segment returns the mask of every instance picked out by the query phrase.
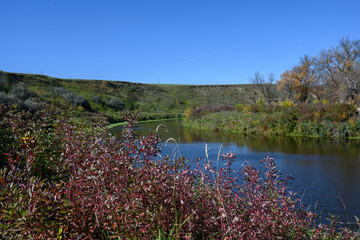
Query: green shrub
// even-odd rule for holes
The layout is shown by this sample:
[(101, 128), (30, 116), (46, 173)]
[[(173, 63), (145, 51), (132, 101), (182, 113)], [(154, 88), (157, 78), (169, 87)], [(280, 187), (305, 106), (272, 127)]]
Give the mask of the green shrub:
[(280, 104), (281, 106), (286, 107), (290, 107), (294, 105), (292, 101), (288, 98), (287, 98), (282, 102)]
[(29, 91), (25, 83), (20, 82), (18, 83), (17, 83), (15, 87), (9, 92), (9, 94), (14, 96), (23, 101), (27, 100), (26, 99), (38, 97), (36, 93)]
[(240, 103), (239, 103), (235, 105), (235, 110), (239, 112), (240, 112), (244, 110), (244, 105)]
[(125, 106), (125, 104), (119, 100), (119, 99), (115, 97), (111, 97), (111, 99), (109, 101), (108, 106), (109, 106), (117, 111), (120, 111), (124, 110)]
[(88, 101), (82, 96), (78, 95), (77, 94), (66, 89), (62, 87), (55, 87), (52, 89), (54, 93), (55, 94), (63, 98), (64, 98), (64, 100), (75, 106), (80, 106), (84, 108), (85, 110), (90, 111), (92, 110), (90, 105)]

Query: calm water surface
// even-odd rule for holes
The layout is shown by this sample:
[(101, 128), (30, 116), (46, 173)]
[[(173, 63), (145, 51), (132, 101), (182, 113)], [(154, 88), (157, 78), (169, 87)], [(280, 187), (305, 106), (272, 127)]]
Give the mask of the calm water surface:
[[(170, 155), (181, 156), (192, 159), (199, 158), (206, 159), (205, 146), (207, 145), (210, 160), (216, 161), (221, 147), (221, 154), (230, 152), (237, 153), (237, 158), (233, 164), (233, 169), (241, 169), (244, 161), (260, 167), (260, 160), (267, 156), (274, 158), (278, 168), (283, 175), (291, 175), (294, 179), (289, 182), (289, 187), (291, 191), (297, 192), (297, 196), (312, 210), (319, 214), (321, 222), (326, 223), (330, 213), (341, 216), (342, 222), (347, 222), (348, 217), (350, 221), (354, 221), (354, 215), (360, 217), (360, 140), (337, 140), (306, 138), (274, 137), (248, 136), (233, 134), (197, 130), (184, 126), (180, 120), (170, 120), (164, 121), (144, 123), (135, 131), (139, 134), (148, 134), (150, 129), (154, 130), (159, 124), (163, 124), (167, 130), (160, 128), (159, 134), (164, 140), (163, 144), (162, 155)], [(165, 141), (171, 137), (177, 140), (180, 153), (177, 149), (172, 140), (165, 145)], [(111, 131), (120, 130), (115, 128)]]

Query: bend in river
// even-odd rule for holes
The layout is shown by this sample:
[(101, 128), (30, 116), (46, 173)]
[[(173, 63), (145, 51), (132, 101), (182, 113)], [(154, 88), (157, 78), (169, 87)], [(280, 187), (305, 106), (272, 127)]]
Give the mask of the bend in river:
[[(240, 169), (245, 161), (259, 167), (262, 159), (267, 156), (274, 158), (279, 171), (284, 175), (290, 175), (295, 179), (288, 182), (289, 190), (297, 193), (298, 198), (302, 198), (304, 203), (312, 210), (320, 215), (319, 221), (325, 223), (330, 214), (341, 215), (340, 221), (354, 221), (354, 215), (360, 217), (360, 140), (343, 140), (308, 138), (280, 137), (249, 136), (219, 132), (204, 131), (193, 129), (183, 125), (181, 119), (155, 122), (141, 123), (135, 131), (139, 134), (146, 134), (161, 124), (165, 126), (167, 130), (160, 128), (159, 134), (165, 142), (169, 137), (177, 140), (177, 146), (171, 141), (167, 145), (163, 144), (162, 155), (174, 155), (194, 159), (199, 157), (205, 159), (205, 146), (208, 145), (209, 160), (216, 161), (221, 147), (221, 154), (229, 152), (237, 153), (237, 158), (231, 168)], [(120, 127), (110, 130), (115, 133)], [(176, 150), (178, 145), (180, 153)]]

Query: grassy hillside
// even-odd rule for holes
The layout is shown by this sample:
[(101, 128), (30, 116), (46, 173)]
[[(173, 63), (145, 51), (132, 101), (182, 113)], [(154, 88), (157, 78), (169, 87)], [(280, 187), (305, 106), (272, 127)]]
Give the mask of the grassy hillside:
[[(124, 109), (134, 110), (141, 107), (141, 115), (143, 119), (158, 118), (180, 116), (187, 107), (194, 107), (208, 105), (228, 104), (233, 106), (238, 103), (251, 103), (260, 97), (259, 93), (251, 84), (227, 85), (176, 85), (154, 84), (145, 84), (116, 81), (69, 79), (65, 79), (55, 78), (43, 75), (12, 73), (0, 71), (0, 89), (1, 93), (0, 98), (1, 102), (8, 101), (15, 101), (17, 98), (29, 104), (35, 104), (32, 102), (56, 102), (71, 105), (81, 113), (91, 115), (104, 115), (110, 118), (111, 122), (120, 120), (118, 112)], [(274, 95), (274, 100), (278, 97)]]

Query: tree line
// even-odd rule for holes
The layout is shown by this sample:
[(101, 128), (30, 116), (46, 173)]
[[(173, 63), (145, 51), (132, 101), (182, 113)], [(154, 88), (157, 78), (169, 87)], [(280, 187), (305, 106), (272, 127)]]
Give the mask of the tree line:
[(338, 45), (325, 50), (321, 50), (317, 56), (313, 56), (305, 55), (301, 57), (299, 63), (280, 75), (280, 80), (274, 81), (274, 74), (269, 74), (267, 78), (259, 73), (255, 73), (255, 77), (250, 79), (250, 83), (252, 83), (261, 94), (266, 102), (270, 103), (276, 93), (273, 86), (275, 81), (277, 84), (278, 91), (284, 91), (287, 98), (295, 102), (303, 103), (311, 100), (322, 99), (332, 102), (344, 102), (348, 101), (357, 102), (360, 100), (360, 95), (359, 91), (360, 83), (360, 40), (351, 40), (345, 38), (340, 40)]

